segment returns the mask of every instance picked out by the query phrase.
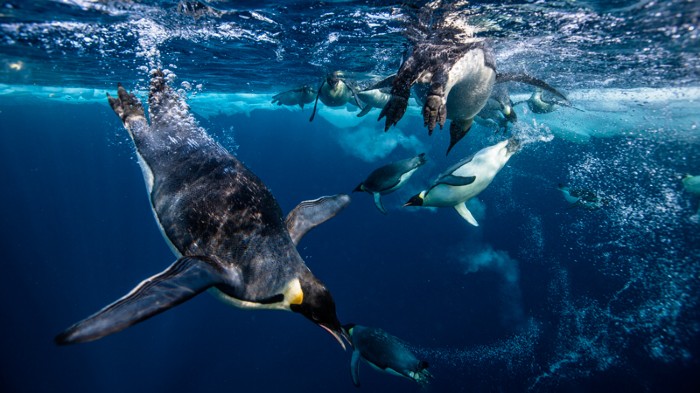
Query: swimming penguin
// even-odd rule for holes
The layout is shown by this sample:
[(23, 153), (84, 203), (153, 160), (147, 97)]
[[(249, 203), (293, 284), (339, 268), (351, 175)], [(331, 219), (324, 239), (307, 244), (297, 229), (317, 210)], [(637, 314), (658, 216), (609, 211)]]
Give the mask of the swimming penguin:
[(352, 324), (348, 324), (343, 326), (350, 338), (354, 349), (351, 362), (351, 374), (354, 385), (359, 387), (359, 365), (361, 357), (374, 368), (387, 373), (412, 380), (422, 385), (426, 385), (433, 377), (427, 369), (429, 365), (426, 361), (420, 360), (410, 351), (405, 343), (381, 329)]
[(507, 133), (509, 123), (515, 123), (517, 120), (517, 115), (513, 108), (513, 103), (510, 98), (507, 87), (503, 84), (499, 84), (494, 86), (492, 93), (485, 105), (474, 119), (483, 126), (496, 128), (496, 132), (502, 130)]
[(272, 97), (272, 104), (291, 106), (299, 105), (303, 109), (305, 104), (308, 104), (314, 101), (316, 91), (311, 86), (305, 85), (304, 86), (277, 94)]
[(357, 93), (364, 106), (360, 113), (357, 114), (357, 117), (364, 117), (372, 108), (383, 108), (389, 100), (391, 96), (390, 93), (392, 83), (395, 75), (392, 75), (388, 77), (372, 86)]
[(596, 195), (593, 191), (581, 189), (573, 189), (560, 183), (556, 188), (561, 191), (566, 201), (571, 204), (572, 207), (581, 207), (592, 210), (597, 209), (603, 206), (604, 201)]
[(432, 25), (419, 25), (410, 31), (416, 32), (416, 36), (408, 38), (412, 41), (413, 52), (402, 64), (392, 84), (391, 97), (380, 113), (378, 121), (385, 117), (385, 132), (400, 120), (406, 111), (411, 87), (417, 83), (427, 85), (427, 90), (422, 111), (425, 125), (430, 136), (438, 123), (441, 129), (446, 120), (450, 118), (450, 144), (447, 150), (447, 155), (455, 144), (464, 137), (471, 128), (474, 118), (485, 105), (495, 84), (510, 81), (522, 82), (544, 88), (566, 99), (563, 95), (543, 81), (525, 74), (515, 74), (497, 73), (495, 57), (487, 41), (473, 37), (473, 32), (468, 31), (465, 27), (460, 28), (451, 23), (451, 12), (444, 12), (441, 17), (432, 14), (434, 10), (427, 6), (421, 10), (431, 15), (418, 19), (423, 21), (434, 20)]
[(472, 156), (458, 163), (439, 176), (431, 187), (412, 197), (404, 206), (411, 206), (454, 207), (459, 214), (468, 222), (475, 226), (479, 225), (466, 206), (466, 202), (480, 193), (488, 186), (496, 175), (504, 166), (515, 152), (519, 150), (520, 144), (515, 138), (511, 138), (482, 149)]
[(538, 88), (531, 95), (528, 100), (516, 102), (513, 106), (518, 105), (522, 103), (526, 103), (532, 112), (538, 114), (550, 113), (556, 110), (558, 106), (565, 106), (579, 111), (583, 111), (582, 109), (574, 107), (568, 100), (558, 97), (550, 95), (546, 95), (542, 89)]
[(375, 204), (379, 211), (385, 214), (387, 213), (383, 206), (381, 200), (381, 195), (386, 195), (396, 190), (405, 184), (419, 167), (426, 163), (425, 152), (414, 157), (394, 162), (374, 170), (367, 178), (355, 188), (354, 192), (364, 191), (373, 194), (374, 198)]
[(309, 121), (313, 121), (316, 111), (319, 98), (326, 106), (333, 107), (340, 107), (352, 102), (362, 110), (363, 105), (359, 99), (356, 88), (352, 86), (345, 80), (344, 73), (340, 71), (336, 71), (328, 74), (322, 83), (317, 92), (313, 111)]
[(227, 303), (246, 308), (290, 310), (301, 314), (333, 335), (344, 348), (343, 333), (331, 294), (322, 282), (313, 275), (296, 250), (296, 243), (306, 232), (337, 213), (349, 203), (349, 196), (342, 195), (304, 202), (296, 207), (285, 224), (279, 205), (261, 180), (199, 127), (181, 97), (167, 85), (164, 74), (159, 70), (152, 74), (149, 97), (149, 126), (140, 101), (119, 85), (117, 98), (107, 97), (112, 108), (122, 121), (135, 145), (156, 220), (177, 258), (169, 268), (143, 281), (122, 298), (70, 327), (55, 338), (57, 344), (70, 344), (92, 341), (117, 332), (186, 301), (207, 289)]
[[(693, 176), (687, 173), (682, 179), (682, 183), (686, 191), (696, 196), (700, 196), (700, 176)], [(697, 211), (695, 215), (696, 218), (700, 216), (700, 205), (698, 205)]]

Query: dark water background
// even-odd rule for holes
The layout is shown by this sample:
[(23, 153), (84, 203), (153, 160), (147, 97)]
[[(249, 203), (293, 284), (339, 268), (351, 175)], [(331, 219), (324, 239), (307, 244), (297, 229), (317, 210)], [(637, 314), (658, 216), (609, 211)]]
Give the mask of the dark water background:
[[(0, 389), (4, 392), (234, 392), (356, 392), (349, 375), (349, 352), (342, 352), (329, 335), (293, 313), (237, 310), (205, 294), (125, 331), (88, 344), (57, 348), (51, 340), (59, 331), (127, 293), (133, 286), (174, 262), (153, 218), (131, 142), (104, 99), (79, 103), (14, 94), (12, 86), (80, 86), (116, 90), (116, 81), (141, 88), (152, 61), (178, 65), (178, 75), (213, 92), (269, 92), (282, 90), (344, 66), (364, 76), (395, 70), (402, 50), (399, 20), (375, 26), (357, 22), (398, 5), (387, 3), (214, 3), (222, 9), (242, 9), (234, 25), (252, 33), (241, 38), (206, 35), (228, 21), (172, 17), (177, 2), (75, 2), (3, 3), (0, 114), (0, 243), (5, 251), (0, 276)], [(413, 177), (408, 187), (383, 198), (390, 214), (380, 215), (368, 194), (353, 194), (353, 203), (342, 214), (307, 235), (299, 245), (300, 255), (332, 291), (342, 321), (380, 327), (410, 343), (430, 364), (435, 379), (427, 391), (697, 392), (700, 387), (700, 239), (696, 211), (699, 200), (682, 189), (680, 175), (700, 173), (697, 128), (677, 132), (656, 128), (578, 143), (561, 138), (530, 143), (509, 162), (472, 208), (481, 227), (468, 226), (452, 209), (409, 210), (398, 207), (453, 162), (503, 138), (477, 125), (446, 159), (447, 132), (428, 137), (417, 118), (406, 117), (401, 132), (415, 136), (428, 153), (430, 163)], [(620, 87), (697, 87), (697, 31), (686, 27), (697, 19), (697, 3), (676, 1), (661, 5), (649, 2), (611, 4), (556, 2), (546, 6), (524, 2), (475, 2), (479, 12), (503, 17), (495, 45), (506, 68), (535, 70), (564, 89)], [(377, 165), (416, 154), (414, 149), (400, 146), (387, 155), (367, 162), (337, 143), (348, 130), (319, 117), (309, 124), (306, 111), (279, 109), (199, 117), (200, 123), (270, 186), (285, 213), (302, 200), (351, 190)], [(419, 392), (417, 384), (373, 371), (365, 363), (361, 367), (362, 392)], [(559, 183), (594, 189), (609, 202), (599, 210), (571, 209), (553, 187)], [(76, 36), (78, 29), (45, 27), (53, 14), (57, 20), (86, 22), (99, 37), (97, 45)], [(172, 40), (143, 32), (130, 38), (123, 34), (144, 18), (170, 31)], [(664, 116), (673, 121), (678, 112), (642, 110), (638, 123)], [(634, 39), (610, 50), (614, 37), (624, 37), (626, 28)], [(18, 74), (9, 66), (20, 59), (26, 68)], [(698, 102), (690, 99), (682, 113), (692, 113)], [(158, 56), (139, 54), (146, 48), (159, 48)], [(250, 17), (251, 9), (277, 24)], [(534, 53), (544, 56), (541, 62), (526, 61)], [(525, 27), (537, 22), (539, 33)], [(281, 84), (279, 70), (289, 70)]]

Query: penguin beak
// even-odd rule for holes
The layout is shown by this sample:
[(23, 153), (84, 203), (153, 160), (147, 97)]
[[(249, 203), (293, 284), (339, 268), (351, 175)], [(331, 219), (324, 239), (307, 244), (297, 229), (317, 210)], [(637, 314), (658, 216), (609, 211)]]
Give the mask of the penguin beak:
[(320, 328), (321, 327), (333, 336), (339, 344), (340, 344), (344, 351), (347, 349), (345, 344), (345, 340), (346, 342), (351, 343), (350, 339), (345, 331), (341, 328), (333, 329), (323, 324), (319, 324)]
[(359, 192), (363, 191), (363, 187), (362, 189), (363, 183), (361, 183), (352, 191), (355, 192)]
[(422, 206), (423, 204), (423, 200), (420, 196), (420, 194), (418, 194), (409, 199), (403, 206), (403, 207), (412, 206)]

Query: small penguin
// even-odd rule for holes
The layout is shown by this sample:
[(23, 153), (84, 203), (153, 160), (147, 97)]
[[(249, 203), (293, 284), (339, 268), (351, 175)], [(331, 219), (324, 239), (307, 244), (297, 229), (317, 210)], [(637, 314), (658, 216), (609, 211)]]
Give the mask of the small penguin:
[(384, 214), (387, 213), (382, 204), (381, 199), (381, 195), (386, 195), (396, 190), (405, 184), (419, 167), (426, 163), (425, 152), (414, 157), (394, 162), (376, 169), (361, 183), (355, 188), (354, 192), (364, 191), (373, 194), (375, 204), (378, 210)]
[(411, 30), (417, 36), (409, 36), (413, 49), (411, 55), (404, 60), (392, 84), (391, 97), (380, 113), (378, 120), (386, 117), (385, 132), (400, 120), (406, 111), (411, 88), (415, 84), (425, 84), (427, 90), (422, 111), (425, 125), (430, 136), (437, 124), (442, 128), (447, 119), (451, 119), (450, 128), (450, 143), (446, 154), (468, 133), (475, 117), (485, 105), (495, 84), (512, 81), (525, 83), (543, 88), (565, 99), (565, 96), (543, 81), (525, 74), (496, 73), (496, 59), (488, 41), (474, 37), (473, 32), (466, 27), (459, 27), (452, 23), (452, 18), (456, 15), (448, 9), (438, 14), (436, 7), (440, 2), (431, 2), (422, 8), (418, 24)]
[(317, 92), (313, 111), (309, 121), (314, 121), (316, 111), (319, 98), (326, 106), (333, 107), (340, 107), (352, 102), (362, 110), (363, 106), (358, 96), (356, 88), (347, 82), (343, 72), (336, 71), (328, 74), (322, 83)]
[[(700, 196), (700, 175), (694, 176), (687, 174), (682, 178), (682, 183), (686, 191), (696, 196)], [(700, 217), (700, 204), (698, 207), (695, 217)]]
[(374, 368), (387, 373), (412, 380), (423, 386), (427, 384), (433, 377), (427, 369), (429, 365), (426, 361), (420, 360), (410, 351), (404, 342), (381, 329), (352, 324), (348, 324), (343, 326), (354, 348), (351, 361), (351, 374), (354, 385), (360, 387), (359, 374), (359, 365), (361, 357)]
[(561, 191), (566, 201), (571, 204), (571, 207), (581, 207), (592, 210), (597, 209), (603, 206), (604, 201), (596, 195), (593, 191), (581, 189), (573, 189), (560, 183), (556, 188)]
[(316, 92), (313, 88), (305, 84), (304, 86), (277, 94), (272, 97), (272, 104), (291, 106), (299, 105), (303, 109), (305, 104), (308, 104), (314, 101)]
[(550, 95), (546, 95), (542, 89), (538, 88), (537, 87), (527, 101), (519, 101), (513, 104), (513, 106), (523, 103), (527, 104), (529, 108), (533, 113), (540, 114), (550, 113), (556, 110), (558, 106), (568, 107), (579, 111), (583, 111), (582, 109), (575, 107), (565, 99), (563, 100), (559, 97)]
[(478, 223), (466, 206), (466, 202), (480, 193), (490, 184), (495, 176), (504, 166), (513, 154), (519, 150), (520, 144), (515, 138), (511, 138), (482, 149), (472, 156), (458, 163), (439, 176), (431, 187), (412, 197), (404, 206), (454, 207), (463, 218), (472, 225), (478, 226)]
[(336, 307), (330, 292), (305, 264), (295, 247), (302, 236), (317, 225), (332, 217), (349, 203), (349, 196), (342, 195), (303, 202), (284, 220), (279, 206), (270, 191), (261, 180), (205, 132), (192, 116), (186, 103), (168, 84), (162, 70), (152, 73), (148, 105), (150, 124), (146, 119), (142, 103), (118, 84), (118, 98), (108, 96), (109, 104), (118, 116), (134, 142), (154, 215), (164, 236), (177, 258), (169, 268), (143, 281), (123, 297), (60, 333), (54, 340), (61, 345), (89, 342), (120, 331), (180, 304), (207, 290), (229, 304), (243, 308), (288, 310), (301, 314), (333, 335), (343, 348), (345, 336), (336, 314)]
[(364, 107), (356, 117), (364, 117), (372, 108), (383, 108), (389, 100), (391, 96), (390, 93), (392, 82), (396, 75), (392, 75), (388, 77), (372, 86), (357, 93), (364, 106)]
[(485, 105), (475, 118), (478, 123), (486, 127), (495, 127), (496, 132), (503, 130), (505, 134), (508, 130), (508, 124), (517, 122), (517, 115), (513, 108), (513, 103), (510, 98), (507, 87), (503, 84), (495, 85), (491, 95)]

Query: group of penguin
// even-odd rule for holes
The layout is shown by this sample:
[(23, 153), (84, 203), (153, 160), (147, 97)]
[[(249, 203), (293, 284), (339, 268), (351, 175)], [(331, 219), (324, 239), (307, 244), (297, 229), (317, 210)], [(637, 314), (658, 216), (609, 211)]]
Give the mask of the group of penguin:
[[(177, 259), (170, 267), (144, 280), (126, 295), (60, 333), (54, 340), (60, 345), (89, 342), (123, 330), (180, 304), (207, 290), (228, 304), (249, 309), (276, 309), (298, 313), (328, 332), (345, 348), (346, 341), (352, 345), (351, 374), (354, 384), (359, 386), (359, 364), (361, 359), (380, 370), (409, 379), (424, 386), (432, 377), (426, 362), (417, 358), (406, 343), (379, 328), (340, 323), (331, 291), (308, 269), (296, 247), (309, 231), (335, 216), (349, 204), (351, 198), (342, 194), (302, 202), (285, 217), (271, 192), (261, 180), (232, 154), (217, 143), (197, 124), (183, 98), (169, 86), (167, 76), (159, 69), (151, 75), (147, 117), (141, 101), (119, 84), (117, 97), (108, 96), (108, 102), (134, 143), (156, 221)], [(530, 83), (565, 100), (562, 95), (545, 83), (529, 76), (496, 73), (495, 61), (485, 41), (473, 40), (456, 46), (447, 33), (414, 42), (414, 53), (404, 61), (397, 74), (364, 93), (350, 88), (340, 73), (332, 73), (317, 90), (306, 87), (275, 95), (275, 102), (286, 105), (302, 105), (320, 100), (328, 106), (344, 105), (352, 101), (363, 109), (360, 115), (366, 114), (370, 107), (382, 108), (379, 118), (386, 118), (385, 131), (398, 122), (405, 112), (411, 89), (415, 84), (422, 91), (424, 124), (430, 132), (450, 119), (450, 150), (468, 131), (474, 119), (490, 98), (497, 83), (515, 81)], [(486, 188), (521, 145), (516, 137), (512, 137), (481, 150), (447, 170), (431, 186), (409, 199), (407, 206), (453, 207), (469, 224), (478, 225), (465, 203)], [(425, 154), (377, 168), (355, 190), (373, 193), (376, 207), (384, 213), (380, 197), (403, 186), (426, 161)], [(593, 203), (591, 196), (562, 186), (561, 191), (575, 203)], [(684, 182), (688, 190), (700, 194), (700, 177), (689, 177)]]

